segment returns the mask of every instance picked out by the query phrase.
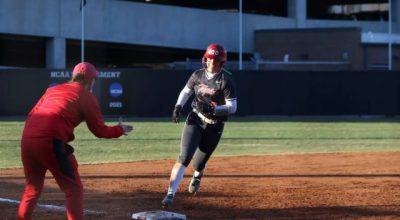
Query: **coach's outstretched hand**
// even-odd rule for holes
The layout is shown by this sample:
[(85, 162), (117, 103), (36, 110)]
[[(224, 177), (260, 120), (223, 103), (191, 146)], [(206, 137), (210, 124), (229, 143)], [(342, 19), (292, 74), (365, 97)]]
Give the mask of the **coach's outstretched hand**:
[(181, 114), (182, 106), (180, 105), (176, 105), (173, 111), (172, 117), (172, 121), (176, 123), (179, 123), (179, 118)]
[(125, 124), (122, 122), (122, 116), (121, 118), (120, 116), (118, 125), (123, 129), (124, 133), (124, 135), (128, 135), (126, 134), (130, 132), (133, 130), (133, 126)]

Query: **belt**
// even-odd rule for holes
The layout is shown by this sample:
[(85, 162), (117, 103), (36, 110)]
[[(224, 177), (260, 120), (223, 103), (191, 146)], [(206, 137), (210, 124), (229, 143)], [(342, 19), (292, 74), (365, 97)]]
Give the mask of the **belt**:
[(193, 108), (193, 112), (195, 112), (202, 121), (208, 124), (214, 124), (218, 123), (218, 121), (213, 119), (208, 118), (202, 114), (202, 113), (197, 110), (198, 109)]

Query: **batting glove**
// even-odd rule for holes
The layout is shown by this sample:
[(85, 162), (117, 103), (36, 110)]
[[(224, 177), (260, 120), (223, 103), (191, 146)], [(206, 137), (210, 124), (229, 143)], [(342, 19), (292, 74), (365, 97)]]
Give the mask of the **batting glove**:
[(196, 109), (202, 113), (204, 114), (211, 115), (214, 113), (214, 109), (215, 107), (210, 104), (206, 103), (207, 102), (198, 101), (196, 104)]
[(172, 121), (176, 123), (179, 123), (179, 118), (181, 114), (182, 106), (180, 105), (176, 105), (174, 108), (172, 116)]

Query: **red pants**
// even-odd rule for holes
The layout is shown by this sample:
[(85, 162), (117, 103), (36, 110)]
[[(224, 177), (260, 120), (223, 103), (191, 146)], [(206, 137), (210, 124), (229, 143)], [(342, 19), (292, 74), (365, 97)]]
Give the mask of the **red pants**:
[(18, 212), (18, 219), (25, 219), (30, 220), (39, 197), (43, 188), (46, 170), (49, 170), (54, 177), (60, 188), (65, 194), (67, 216), (69, 220), (79, 220), (83, 219), (83, 189), (79, 174), (77, 169), (78, 165), (74, 155), (70, 153), (66, 152), (64, 145), (60, 141), (56, 141), (50, 138), (24, 138), (23, 136), (21, 143), (21, 156), (25, 174), (26, 184), (24, 192), (21, 199)]

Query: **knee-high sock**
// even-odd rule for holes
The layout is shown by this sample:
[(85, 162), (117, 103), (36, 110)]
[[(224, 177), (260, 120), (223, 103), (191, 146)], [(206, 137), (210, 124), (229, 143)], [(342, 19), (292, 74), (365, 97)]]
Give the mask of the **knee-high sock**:
[(168, 190), (168, 194), (172, 193), (171, 194), (175, 195), (176, 192), (183, 178), (186, 168), (187, 167), (179, 163), (175, 163), (175, 164), (171, 172), (170, 181)]

